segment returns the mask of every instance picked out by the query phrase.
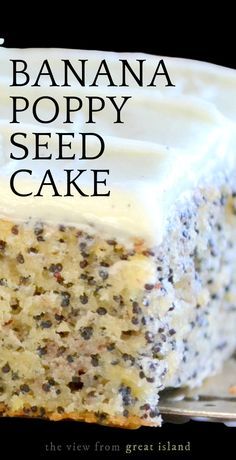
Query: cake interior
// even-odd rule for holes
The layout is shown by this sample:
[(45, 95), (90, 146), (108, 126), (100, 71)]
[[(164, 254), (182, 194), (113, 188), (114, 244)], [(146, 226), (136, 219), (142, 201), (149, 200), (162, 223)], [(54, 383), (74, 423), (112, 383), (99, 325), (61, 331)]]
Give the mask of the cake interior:
[(232, 353), (236, 346), (235, 324), (236, 318), (236, 176), (217, 178), (200, 186), (188, 196), (177, 200), (170, 212), (164, 240), (158, 247), (147, 247), (144, 240), (134, 239), (132, 248), (127, 248), (112, 237), (106, 240), (95, 232), (88, 233), (62, 222), (57, 225), (41, 221), (15, 221), (2, 218), (0, 222), (0, 319), (1, 323), (0, 384), (0, 402), (2, 415), (25, 415), (55, 419), (67, 418), (132, 427), (142, 425), (158, 426), (161, 421), (158, 406), (159, 393), (165, 388), (190, 387), (200, 385), (204, 378), (219, 370), (224, 360)]

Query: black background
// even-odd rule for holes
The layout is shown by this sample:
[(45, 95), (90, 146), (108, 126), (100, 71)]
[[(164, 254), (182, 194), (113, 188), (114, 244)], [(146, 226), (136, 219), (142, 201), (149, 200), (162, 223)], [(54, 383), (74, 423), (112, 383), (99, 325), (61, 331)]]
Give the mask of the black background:
[[(86, 6), (81, 1), (77, 10), (73, 8), (70, 2), (55, 10), (51, 16), (48, 9), (41, 9), (36, 5), (27, 10), (27, 17), (21, 12), (11, 13), (1, 16), (0, 25), (1, 36), (5, 37), (5, 46), (14, 47), (59, 47), (81, 49), (91, 49), (121, 51), (137, 51), (161, 55), (182, 57), (203, 60), (225, 66), (236, 68), (236, 58), (235, 45), (236, 39), (235, 14), (226, 3), (220, 6), (214, 5), (211, 11), (201, 7), (199, 1), (196, 5), (189, 2), (181, 11), (180, 1), (177, 5), (171, 3), (164, 6), (159, 5), (155, 7), (148, 1), (133, 8), (133, 12), (128, 10), (129, 0), (125, 0), (126, 5), (110, 3), (105, 9), (103, 3)], [(12, 7), (8, 5), (9, 11)]]
[[(120, 5), (108, 4), (111, 11), (109, 19), (101, 11), (98, 15), (93, 6), (85, 13), (69, 4), (62, 6), (67, 13), (61, 12), (64, 19), (59, 22), (56, 12), (53, 18), (48, 18), (47, 10), (39, 18), (37, 5), (35, 5), (33, 29), (32, 21), (19, 19), (16, 25), (5, 16), (0, 29), (0, 37), (5, 37), (5, 47), (56, 47), (121, 51), (134, 51), (204, 60), (236, 69), (236, 61), (234, 27), (229, 20), (235, 16), (225, 7), (219, 11), (219, 17), (216, 22), (216, 6), (207, 18), (204, 9), (200, 11), (197, 6), (191, 3), (192, 7), (191, 12), (186, 8), (183, 16), (176, 16), (170, 4), (168, 14), (157, 13), (149, 3), (141, 6), (141, 13), (138, 21), (135, 14), (120, 9)], [(167, 453), (123, 455), (124, 457), (139, 458), (197, 458), (208, 455), (224, 455), (225, 459), (232, 458), (236, 441), (236, 429), (217, 424), (202, 422), (189, 422), (183, 425), (165, 424), (161, 429), (147, 428), (131, 431), (73, 422), (50, 422), (38, 420), (16, 419), (0, 419), (0, 450), (7, 456), (12, 454), (24, 458), (90, 458), (77, 452), (68, 455), (55, 452), (46, 453), (45, 445), (51, 442), (55, 444), (65, 444), (74, 441), (93, 444), (97, 440), (106, 443), (120, 444), (121, 450), (118, 455), (101, 453), (101, 458), (123, 458), (122, 447), (125, 443), (146, 442), (154, 442), (167, 440), (181, 442), (190, 440), (192, 446), (191, 453), (185, 454)], [(100, 458), (98, 454), (93, 454), (91, 458)]]

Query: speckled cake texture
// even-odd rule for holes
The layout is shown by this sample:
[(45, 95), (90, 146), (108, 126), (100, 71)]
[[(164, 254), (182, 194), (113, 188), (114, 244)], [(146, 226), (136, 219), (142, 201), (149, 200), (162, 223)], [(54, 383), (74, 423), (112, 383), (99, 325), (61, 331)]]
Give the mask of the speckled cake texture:
[[(141, 223), (138, 219), (134, 222), (126, 240), (118, 236), (110, 225), (108, 234), (92, 224), (82, 225), (59, 215), (51, 221), (37, 207), (36, 218), (31, 205), (28, 218), (24, 215), (15, 216), (0, 199), (0, 333), (1, 341), (0, 364), (0, 409), (2, 415), (40, 417), (56, 420), (68, 418), (130, 428), (142, 426), (159, 426), (161, 422), (158, 406), (160, 393), (164, 388), (193, 387), (200, 385), (204, 378), (218, 371), (236, 347), (236, 182), (235, 151), (230, 143), (225, 142), (214, 158), (214, 150), (209, 160), (203, 158), (202, 174), (198, 173), (199, 163), (190, 163), (187, 189), (177, 188), (171, 191), (172, 200), (162, 205), (166, 216), (162, 237), (156, 240), (140, 233)], [(156, 195), (150, 214), (154, 217), (163, 195)], [(167, 103), (167, 120), (173, 124), (172, 114)], [(229, 129), (235, 135), (235, 126), (230, 116)], [(138, 187), (145, 183), (145, 174), (137, 180)], [(181, 164), (175, 159), (172, 167), (181, 168)], [(192, 174), (197, 174), (197, 181), (192, 180)], [(143, 220), (151, 218), (143, 212)], [(225, 112), (222, 118), (228, 127)], [(226, 160), (220, 161), (222, 152)], [(168, 138), (168, 128), (163, 135)], [(195, 143), (193, 134), (191, 144)]]

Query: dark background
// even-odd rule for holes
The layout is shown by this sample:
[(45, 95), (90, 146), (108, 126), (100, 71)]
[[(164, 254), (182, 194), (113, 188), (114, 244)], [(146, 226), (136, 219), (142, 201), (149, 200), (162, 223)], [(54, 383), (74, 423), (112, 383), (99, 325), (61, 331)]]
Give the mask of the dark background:
[(47, 9), (40, 9), (36, 4), (27, 9), (27, 16), (22, 16), (22, 11), (18, 12), (14, 10), (14, 16), (10, 13), (0, 18), (0, 28), (1, 36), (5, 37), (5, 46), (14, 47), (56, 47), (121, 51), (137, 51), (161, 55), (182, 57), (203, 60), (230, 67), (236, 68), (236, 59), (235, 44), (236, 40), (235, 27), (235, 12), (231, 11), (226, 3), (219, 6), (215, 5), (210, 11), (201, 7), (199, 1), (195, 4), (190, 2), (181, 10), (180, 1), (176, 6), (171, 2), (162, 7), (159, 3), (155, 7), (147, 0), (145, 4), (133, 5), (133, 11), (128, 8), (129, 0), (126, 0), (125, 5), (110, 3), (104, 8), (104, 2), (98, 5), (94, 3), (86, 7), (82, 1), (76, 10), (69, 1), (60, 8), (56, 9), (51, 17)]
[[(204, 10), (199, 11), (196, 5), (192, 4), (192, 11), (186, 7), (184, 16), (176, 16), (170, 3), (168, 14), (157, 13), (148, 2), (140, 7), (141, 13), (138, 22), (134, 13), (129, 14), (125, 9), (120, 10), (120, 5), (109, 4), (110, 14), (108, 20), (101, 10), (99, 16), (92, 5), (91, 11), (84, 14), (80, 9), (75, 10), (72, 4), (64, 5), (61, 17), (66, 12), (63, 20), (58, 21), (57, 13), (49, 19), (46, 11), (41, 19), (40, 12), (36, 4), (32, 6), (34, 17), (33, 29), (32, 21), (19, 19), (16, 26), (9, 17), (5, 16), (0, 28), (0, 36), (5, 38), (5, 47), (56, 47), (121, 51), (137, 51), (155, 54), (204, 60), (236, 69), (236, 62), (234, 24), (229, 24), (234, 15), (226, 7), (219, 11), (219, 18), (216, 22), (216, 6), (207, 18)], [(25, 458), (90, 458), (75, 451), (68, 455), (52, 451), (47, 454), (44, 446), (49, 443), (64, 444), (74, 441), (93, 444), (97, 439), (101, 442), (119, 444), (121, 450), (117, 455), (109, 453), (93, 454), (91, 458), (120, 458), (129, 456), (122, 453), (122, 446), (126, 443), (133, 444), (137, 442), (143, 443), (169, 440), (177, 443), (190, 440), (192, 446), (191, 453), (183, 454), (178, 453), (130, 454), (130, 458), (196, 458), (207, 455), (211, 456), (223, 454), (225, 459), (230, 458), (235, 449), (236, 429), (227, 427), (220, 423), (190, 422), (182, 425), (166, 424), (160, 429), (146, 428), (130, 431), (72, 422), (50, 422), (38, 420), (16, 419), (0, 419), (0, 449), (6, 456), (15, 455)]]

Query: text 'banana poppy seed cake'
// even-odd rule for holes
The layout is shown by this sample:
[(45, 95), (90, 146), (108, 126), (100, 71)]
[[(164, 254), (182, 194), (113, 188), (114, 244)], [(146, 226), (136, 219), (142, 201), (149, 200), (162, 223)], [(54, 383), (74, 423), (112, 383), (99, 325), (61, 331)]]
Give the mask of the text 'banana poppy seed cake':
[[(236, 131), (235, 126), (236, 72), (216, 65), (175, 58), (163, 58), (172, 84), (168, 84), (165, 74), (155, 77), (155, 85), (149, 86), (160, 58), (141, 54), (122, 54), (86, 51), (37, 49), (20, 50), (0, 48), (1, 129), (0, 148), (0, 311), (1, 333), (0, 374), (0, 405), (2, 415), (44, 417), (54, 420), (66, 418), (126, 427), (158, 426), (161, 422), (158, 406), (159, 393), (165, 388), (192, 387), (200, 385), (204, 378), (218, 371), (236, 347)], [(105, 143), (105, 153), (95, 160), (81, 159), (81, 132), (101, 134)], [(22, 85), (12, 85), (13, 60), (20, 62)], [(74, 196), (67, 196), (68, 175), (83, 169), (77, 185), (71, 180)], [(96, 168), (102, 171), (97, 186), (105, 196), (93, 196), (92, 184)], [(83, 61), (86, 74), (85, 85), (77, 78)], [(65, 152), (63, 159), (58, 159), (59, 133), (65, 135), (59, 148)], [(126, 86), (122, 85), (122, 60), (126, 62)], [(137, 77), (141, 60), (143, 68), (143, 81), (141, 87)], [(37, 82), (37, 74), (44, 58), (48, 63)], [(98, 137), (90, 137), (90, 148), (96, 151)], [(67, 66), (67, 86), (63, 78), (65, 61), (70, 62)], [(45, 172), (50, 169), (46, 183), (39, 191)], [(117, 108), (125, 102), (119, 123)], [(97, 79), (97, 86), (92, 84), (103, 60)], [(12, 119), (14, 103), (16, 119)], [(44, 159), (36, 159), (38, 151)], [(35, 106), (35, 99), (44, 98)]]

